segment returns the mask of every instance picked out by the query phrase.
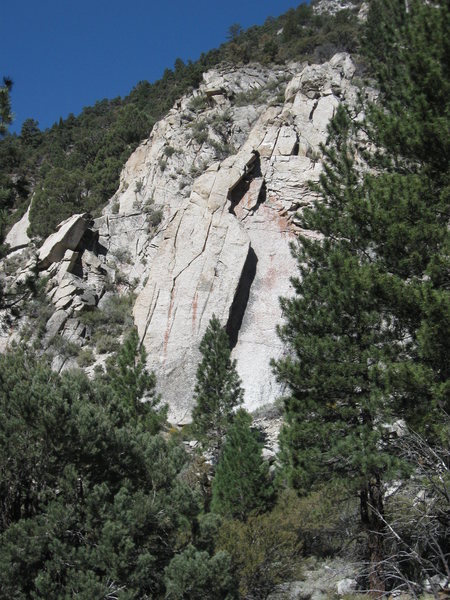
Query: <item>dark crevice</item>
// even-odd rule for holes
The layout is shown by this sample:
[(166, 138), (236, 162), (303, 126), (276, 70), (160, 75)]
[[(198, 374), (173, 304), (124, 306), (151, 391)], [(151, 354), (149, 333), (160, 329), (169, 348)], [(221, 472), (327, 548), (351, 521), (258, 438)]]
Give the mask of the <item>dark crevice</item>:
[(82, 279), (84, 275), (84, 273), (81, 259), (82, 253), (83, 252), (80, 252), (75, 262), (75, 263), (70, 270), (70, 273)]
[(316, 100), (314, 103), (314, 104), (311, 111), (310, 112), (309, 117), (309, 121), (311, 121), (313, 120), (313, 116), (316, 109), (318, 105), (319, 101), (320, 100)]
[(260, 190), (256, 205), (252, 211), (252, 215), (253, 214), (258, 210), (259, 206), (265, 202), (267, 198), (267, 188), (265, 179), (264, 179)]
[(239, 333), (247, 306), (249, 298), (251, 286), (254, 280), (256, 273), (258, 258), (252, 247), (250, 246), (233, 302), (230, 308), (229, 316), (226, 327), (226, 331), (229, 338), (230, 348), (233, 349), (237, 343)]
[(83, 235), (76, 249), (78, 255), (74, 265), (73, 266), (70, 271), (72, 274), (82, 278), (84, 277), (84, 273), (82, 261), (82, 256), (85, 250), (90, 251), (97, 255), (101, 254), (98, 249), (103, 248), (99, 243), (99, 235), (98, 231), (94, 231), (91, 229), (87, 229)]
[(94, 231), (91, 229), (87, 229), (82, 238), (77, 249), (78, 250), (88, 250), (97, 254), (98, 252), (98, 243), (99, 235), (98, 231)]
[(259, 177), (262, 177), (261, 163), (259, 151), (254, 151), (255, 157), (255, 159), (253, 163), (252, 161), (251, 168), (251, 173), (252, 179)]
[(250, 183), (252, 179), (249, 175), (245, 175), (234, 188), (230, 191), (228, 195), (228, 200), (230, 201), (229, 212), (235, 216), (235, 208), (241, 201), (249, 189)]
[(241, 179), (233, 189), (229, 191), (228, 198), (230, 202), (229, 212), (235, 216), (235, 208), (241, 201), (249, 189), (252, 180), (258, 177), (262, 177), (260, 156), (258, 152), (254, 151), (255, 157), (254, 161), (249, 165), (246, 172)]
[(106, 256), (106, 255), (108, 251), (106, 247), (99, 243), (98, 242), (97, 249), (97, 255)]
[(292, 153), (292, 155), (297, 156), (299, 155), (299, 151), (300, 147), (298, 139), (294, 146)]

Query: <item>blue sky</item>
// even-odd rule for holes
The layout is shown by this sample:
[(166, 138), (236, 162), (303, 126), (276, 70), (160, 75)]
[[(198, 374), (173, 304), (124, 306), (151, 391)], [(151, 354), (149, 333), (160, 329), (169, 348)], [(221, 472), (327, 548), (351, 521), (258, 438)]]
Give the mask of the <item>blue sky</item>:
[(12, 107), (16, 118), (10, 131), (19, 131), (23, 121), (30, 116), (38, 121), (42, 129), (50, 126), (61, 117), (65, 117), (71, 112), (78, 114), (82, 108), (100, 99), (126, 95), (137, 82), (144, 79), (151, 81), (159, 78), (166, 67), (172, 67), (176, 57), (195, 60), (202, 52), (218, 46), (225, 40), (229, 25), (239, 23), (245, 28), (255, 24), (262, 24), (268, 16), (276, 16), (299, 5), (300, 0), (168, 0), (157, 2), (150, 0), (14, 0), (3, 3), (1, 11), (0, 54), (0, 76), (7, 75), (13, 79)]

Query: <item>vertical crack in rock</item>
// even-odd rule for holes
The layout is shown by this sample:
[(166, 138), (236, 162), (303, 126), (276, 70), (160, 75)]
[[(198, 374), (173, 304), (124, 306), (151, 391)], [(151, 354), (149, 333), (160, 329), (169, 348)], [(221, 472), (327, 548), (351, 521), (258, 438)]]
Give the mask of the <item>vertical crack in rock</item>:
[(314, 104), (309, 115), (309, 121), (311, 121), (312, 123), (314, 113), (319, 103), (319, 99), (317, 99), (314, 103)]
[(160, 291), (158, 288), (155, 301), (153, 301), (153, 297), (149, 303), (149, 309), (147, 313), (146, 322), (146, 323), (142, 337), (140, 341), (140, 346), (142, 346), (144, 342), (144, 340), (147, 335), (147, 333), (157, 305), (160, 293)]
[(226, 326), (226, 331), (228, 335), (231, 349), (235, 347), (237, 343), (239, 333), (247, 306), (248, 301), (252, 284), (256, 275), (258, 259), (256, 253), (250, 245), (247, 256), (234, 298), (230, 308), (228, 320)]

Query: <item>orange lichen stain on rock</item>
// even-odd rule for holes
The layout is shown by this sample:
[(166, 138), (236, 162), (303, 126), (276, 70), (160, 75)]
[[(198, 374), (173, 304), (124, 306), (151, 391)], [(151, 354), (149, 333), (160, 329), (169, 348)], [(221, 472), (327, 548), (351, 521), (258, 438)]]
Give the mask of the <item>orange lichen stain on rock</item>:
[(163, 354), (164, 362), (166, 358), (168, 343), (170, 335), (171, 325), (170, 321), (172, 313), (174, 300), (174, 296), (173, 292), (172, 292), (167, 319), (167, 326), (164, 335)]
[(291, 232), (293, 228), (291, 223), (288, 217), (288, 212), (286, 211), (278, 200), (278, 198), (274, 196), (270, 196), (266, 205), (268, 209), (265, 213), (267, 215), (266, 220), (274, 224), (277, 228), (282, 234)]
[(275, 216), (274, 216), (279, 229), (281, 233), (289, 231), (290, 227), (289, 221), (286, 215), (283, 215), (276, 211)]
[(264, 279), (264, 285), (266, 288), (270, 288), (276, 285), (279, 279), (279, 270), (278, 265), (273, 265), (274, 258), (272, 255), (270, 258), (270, 265), (265, 274)]

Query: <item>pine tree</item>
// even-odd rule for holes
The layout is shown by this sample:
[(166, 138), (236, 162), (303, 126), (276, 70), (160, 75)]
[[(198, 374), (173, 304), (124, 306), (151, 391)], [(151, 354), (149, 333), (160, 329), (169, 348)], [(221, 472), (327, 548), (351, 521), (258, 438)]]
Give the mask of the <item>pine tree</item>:
[[(364, 174), (353, 163), (357, 150), (349, 140), (357, 138), (357, 125), (341, 107), (331, 124), (329, 145), (325, 151), (324, 171), (317, 188), (322, 198), (312, 210), (303, 212), (303, 229), (323, 233), (320, 239), (302, 237), (295, 251), (301, 276), (293, 280), (296, 296), (282, 301), (286, 322), (279, 332), (292, 354), (274, 365), (279, 379), (289, 385), (290, 395), (285, 399), (286, 425), (281, 436), (282, 459), (288, 479), (303, 493), (322, 480), (341, 478), (359, 493), (362, 524), (367, 528), (371, 589), (380, 595), (386, 586), (383, 570), (383, 481), (399, 468), (396, 452), (383, 431), (384, 425), (399, 417), (429, 433), (439, 426), (436, 409), (448, 409), (448, 382), (449, 306), (444, 265), (448, 260), (448, 129), (448, 75), (445, 31), (449, 8), (412, 1), (408, 15), (401, 1), (382, 0), (372, 3), (368, 34), (369, 48), (382, 91), (382, 105), (365, 107), (368, 117), (359, 133), (365, 132), (377, 150), (366, 159), (373, 172)], [(433, 81), (416, 75), (427, 68), (436, 75)], [(426, 149), (436, 131), (438, 151)], [(393, 24), (399, 24), (391, 40), (389, 34)], [(434, 95), (440, 99), (441, 107), (434, 102)]]
[(402, 2), (391, 0), (376, 0), (369, 14), (365, 47), (382, 93), (382, 104), (369, 106), (367, 131), (374, 144), (383, 150), (370, 163), (378, 169), (384, 168), (382, 175), (373, 179), (368, 189), (371, 206), (370, 227), (378, 258), (395, 281), (391, 292), (384, 295), (392, 313), (404, 328), (404, 360), (391, 374), (391, 385), (402, 398), (405, 410), (416, 409), (412, 425), (430, 440), (430, 435), (439, 436), (439, 412), (450, 412), (449, 367), (448, 357), (450, 350), (450, 307), (448, 285), (450, 239), (448, 229), (450, 186), (450, 42), (448, 34), (450, 26), (450, 8), (447, 2), (428, 3), (412, 0), (406, 9)]
[(4, 135), (7, 131), (8, 125), (12, 122), (12, 118), (10, 98), (10, 94), (12, 87), (12, 80), (8, 77), (3, 77), (3, 84), (0, 88), (0, 137)]
[(253, 512), (264, 512), (269, 506), (273, 492), (269, 476), (269, 466), (262, 456), (262, 447), (257, 438), (257, 433), (251, 429), (251, 416), (241, 408), (236, 414), (234, 421), (228, 431), (223, 451), (218, 464), (212, 486), (212, 495), (211, 510), (228, 518), (236, 518), (244, 521)]
[(301, 276), (292, 280), (297, 296), (281, 300), (286, 323), (278, 332), (291, 350), (290, 355), (275, 364), (278, 379), (289, 385), (290, 394), (285, 401), (286, 424), (280, 436), (281, 458), (289, 482), (302, 493), (307, 493), (315, 485), (335, 479), (344, 479), (360, 499), (361, 521), (367, 532), (369, 560), (375, 568), (371, 578), (371, 589), (383, 589), (383, 576), (378, 567), (382, 560), (383, 501), (382, 484), (384, 476), (395, 467), (395, 462), (384, 442), (383, 424), (392, 420), (392, 406), (385, 402), (386, 392), (383, 365), (390, 362), (395, 346), (396, 328), (389, 326), (377, 290), (383, 283), (384, 273), (370, 257), (370, 243), (360, 235), (358, 224), (353, 217), (364, 204), (363, 188), (352, 160), (353, 150), (349, 141), (350, 121), (344, 109), (340, 108), (330, 128), (330, 146), (318, 189), (322, 197), (313, 210), (303, 212), (302, 228), (324, 234), (321, 239), (301, 237), (295, 251)]
[(243, 401), (243, 392), (236, 368), (236, 362), (231, 360), (231, 352), (227, 334), (217, 318), (213, 314), (200, 345), (200, 351), (203, 357), (198, 367), (196, 378), (197, 378), (194, 395), (195, 406), (192, 413), (193, 429), (217, 459), (227, 430), (233, 419), (234, 411)]
[(158, 431), (166, 415), (166, 408), (160, 406), (160, 396), (155, 392), (156, 380), (154, 373), (148, 373), (146, 366), (146, 350), (140, 343), (136, 329), (133, 329), (116, 355), (108, 366), (107, 381), (108, 389), (116, 400), (118, 414), (122, 411), (124, 420), (132, 419), (142, 421), (148, 429), (154, 433)]
[(46, 598), (54, 600), (64, 597), (94, 598), (119, 596), (124, 593), (126, 598), (165, 597), (164, 572), (179, 546), (180, 530), (185, 536), (198, 507), (194, 492), (179, 476), (187, 457), (176, 444), (167, 444), (163, 437), (148, 430), (146, 416), (126, 419), (116, 394), (105, 382), (90, 381), (82, 372), (67, 372), (61, 376), (53, 372), (47, 363), (22, 350), (0, 354), (0, 598)]

